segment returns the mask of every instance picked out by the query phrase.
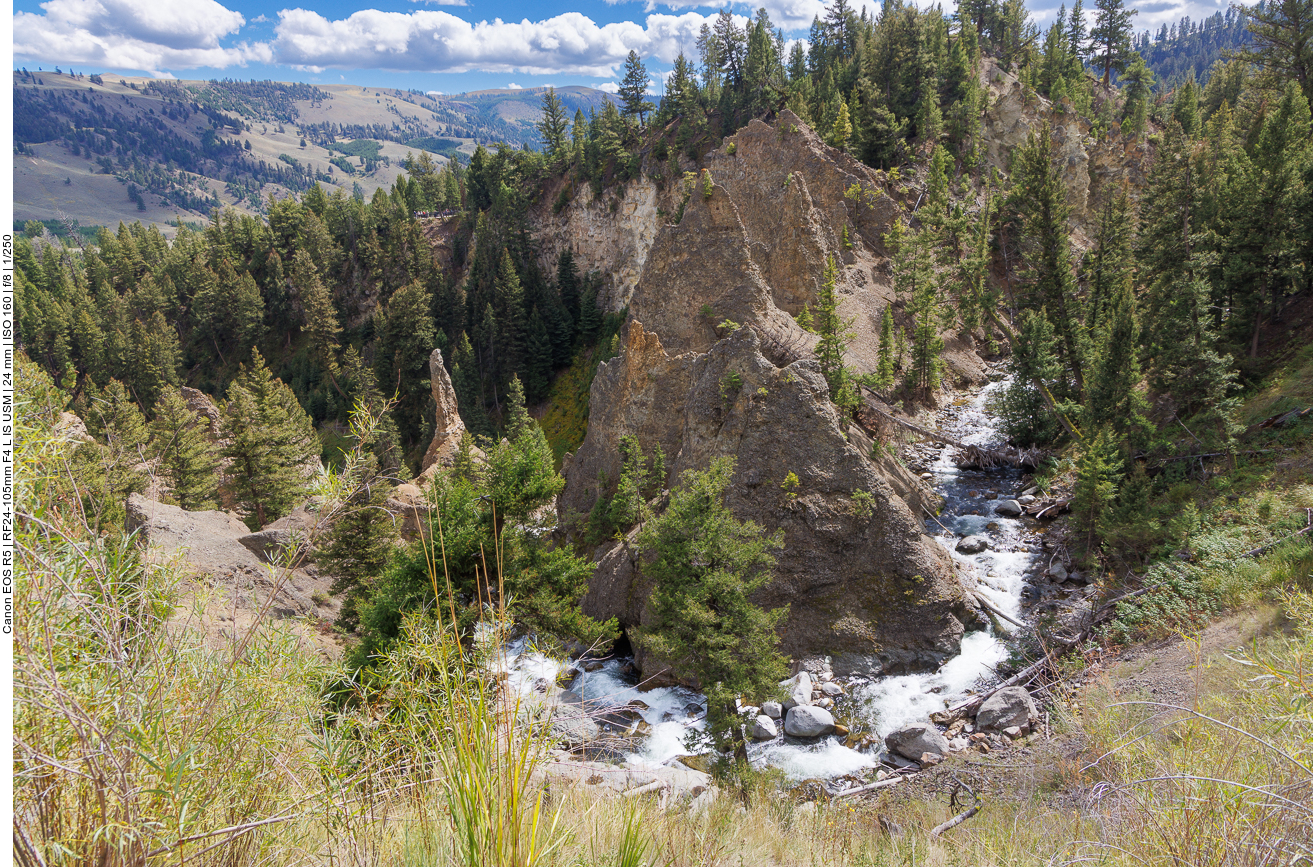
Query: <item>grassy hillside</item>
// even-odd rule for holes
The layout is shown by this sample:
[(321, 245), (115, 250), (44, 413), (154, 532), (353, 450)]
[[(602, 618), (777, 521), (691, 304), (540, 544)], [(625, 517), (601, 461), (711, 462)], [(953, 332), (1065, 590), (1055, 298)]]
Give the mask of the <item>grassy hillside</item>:
[[(20, 221), (71, 218), (83, 226), (116, 226), (119, 221), (152, 223), (171, 237), (177, 220), (204, 221), (215, 208), (230, 207), (253, 213), (265, 210), (269, 196), (301, 193), (313, 183), (367, 198), (393, 184), (407, 154), (419, 149), (431, 150), (442, 159), (472, 154), (477, 144), (503, 141), (514, 147), (537, 142), (536, 125), (542, 89), (483, 91), (452, 96), (350, 85), (315, 86), (272, 82), (174, 81), (63, 73), (18, 71), (14, 74), (15, 218)], [(585, 87), (563, 88), (561, 97), (570, 111), (602, 106), (608, 95)]]

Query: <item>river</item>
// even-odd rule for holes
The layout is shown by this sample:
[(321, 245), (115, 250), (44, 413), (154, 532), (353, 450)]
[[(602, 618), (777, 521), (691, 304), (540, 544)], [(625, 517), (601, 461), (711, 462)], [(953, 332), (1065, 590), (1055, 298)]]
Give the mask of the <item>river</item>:
[[(869, 731), (879, 736), (875, 745), (863, 751), (846, 746), (838, 735), (809, 741), (783, 736), (748, 747), (752, 764), (779, 767), (790, 780), (825, 779), (861, 774), (880, 765), (883, 736), (905, 724), (922, 720), (987, 684), (1009, 653), (1005, 624), (998, 620), (994, 628), (965, 634), (959, 653), (934, 672), (876, 679), (852, 678), (839, 681), (846, 691), (835, 716), (847, 720), (854, 731)], [(1020, 471), (1006, 468), (986, 471), (961, 470), (952, 463), (952, 447), (944, 447), (926, 466), (932, 486), (945, 499), (941, 515), (927, 520), (926, 531), (965, 567), (960, 573), (970, 589), (1013, 618), (1022, 620), (1021, 597), (1026, 575), (1035, 563), (1039, 546), (1033, 520), (996, 516), (993, 506), (1014, 494), (1020, 482)], [(660, 765), (692, 753), (687, 743), (690, 730), (700, 731), (705, 721), (705, 697), (681, 687), (640, 690), (629, 672), (629, 659), (609, 659), (585, 672), (580, 662), (565, 663), (533, 651), (523, 639), (508, 646), (506, 662), (513, 686), (525, 691), (542, 687), (542, 680), (568, 676), (568, 689), (582, 697), (588, 707), (637, 706), (647, 727), (624, 761), (634, 765)], [(939, 413), (939, 429), (968, 444), (986, 445), (1002, 443), (995, 419), (985, 410), (991, 394), (1006, 384), (998, 381)], [(987, 539), (989, 549), (977, 554), (961, 554), (954, 550), (960, 538), (973, 535)]]

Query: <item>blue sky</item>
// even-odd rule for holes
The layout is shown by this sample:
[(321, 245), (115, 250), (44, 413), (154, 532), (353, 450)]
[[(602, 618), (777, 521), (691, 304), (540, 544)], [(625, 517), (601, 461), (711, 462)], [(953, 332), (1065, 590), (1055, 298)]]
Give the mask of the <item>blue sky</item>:
[[(681, 48), (692, 56), (697, 32), (722, 6), (701, 0), (579, 0), (567, 4), (551, 0), (317, 0), (304, 6), (273, 0), (14, 0), (14, 66), (71, 68), (81, 72), (108, 72), (182, 78), (228, 77), (391, 86), (449, 93), (492, 87), (582, 84), (613, 87), (629, 49), (638, 51), (655, 75), (667, 69)], [(823, 0), (767, 0), (732, 4), (732, 11), (744, 17), (763, 4), (790, 38), (803, 38), (813, 15), (824, 13)], [(1221, 0), (1132, 0), (1140, 9), (1136, 29), (1152, 29), (1187, 14), (1197, 20), (1227, 7)], [(1051, 20), (1059, 0), (1032, 0), (1031, 11), (1040, 25)]]

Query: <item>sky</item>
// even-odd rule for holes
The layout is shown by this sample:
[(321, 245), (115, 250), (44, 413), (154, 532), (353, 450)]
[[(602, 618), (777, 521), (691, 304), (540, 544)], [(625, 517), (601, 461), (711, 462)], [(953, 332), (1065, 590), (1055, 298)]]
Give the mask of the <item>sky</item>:
[[(183, 79), (226, 78), (359, 84), (451, 93), (487, 88), (582, 85), (614, 90), (629, 50), (636, 50), (656, 77), (667, 70), (681, 49), (693, 56), (698, 31), (725, 3), (702, 0), (445, 0), (314, 0), (312, 8), (253, 0), (13, 0), (13, 67), (54, 68)], [(1129, 0), (1140, 11), (1133, 22), (1137, 30), (1152, 30), (1186, 15), (1197, 21), (1227, 7), (1224, 0)], [(823, 0), (761, 0), (729, 6), (736, 15), (747, 16), (763, 5), (790, 39), (804, 38), (813, 16), (825, 13)], [(1030, 0), (1032, 15), (1041, 26), (1053, 20), (1059, 0)]]

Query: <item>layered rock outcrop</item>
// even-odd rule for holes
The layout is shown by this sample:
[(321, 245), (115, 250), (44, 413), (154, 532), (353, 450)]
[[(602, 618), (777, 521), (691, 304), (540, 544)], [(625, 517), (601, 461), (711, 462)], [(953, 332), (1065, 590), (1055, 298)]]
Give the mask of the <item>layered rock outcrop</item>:
[[(533, 216), (536, 227), (535, 236), (545, 268), (554, 270), (558, 255), (567, 248), (574, 252), (577, 266), (581, 272), (598, 271), (603, 278), (601, 303), (608, 309), (618, 310), (628, 305), (663, 221), (662, 213), (670, 204), (670, 193), (663, 196), (653, 181), (645, 174), (621, 187), (613, 188), (596, 197), (588, 184), (562, 179), (557, 187), (542, 198), (544, 203)], [(555, 207), (563, 187), (569, 200), (562, 209)]]
[[(647, 452), (659, 444), (666, 455), (672, 482), (686, 469), (705, 469), (715, 457), (734, 456), (737, 466), (726, 501), (738, 518), (756, 520), (769, 532), (783, 530), (785, 544), (772, 582), (755, 600), (766, 607), (791, 606), (782, 634), (783, 651), (795, 657), (830, 655), (837, 673), (886, 673), (934, 667), (956, 651), (971, 613), (946, 551), (924, 535), (921, 522), (880, 469), (845, 436), (816, 362), (807, 359), (780, 366), (768, 359), (754, 330), (740, 329), (702, 352), (666, 353), (660, 338), (634, 317), (627, 323), (620, 356), (603, 365), (592, 385), (590, 426), (583, 445), (568, 464), (567, 483), (557, 507), (568, 522), (588, 513), (598, 496), (609, 495), (620, 473), (619, 440), (634, 434)], [(598, 551), (599, 566), (582, 606), (594, 618), (618, 617), (626, 626), (647, 622), (648, 586), (625, 548), (618, 544)], [(790, 472), (800, 480), (796, 491), (780, 487)], [(905, 489), (917, 488), (914, 478), (897, 479)]]

